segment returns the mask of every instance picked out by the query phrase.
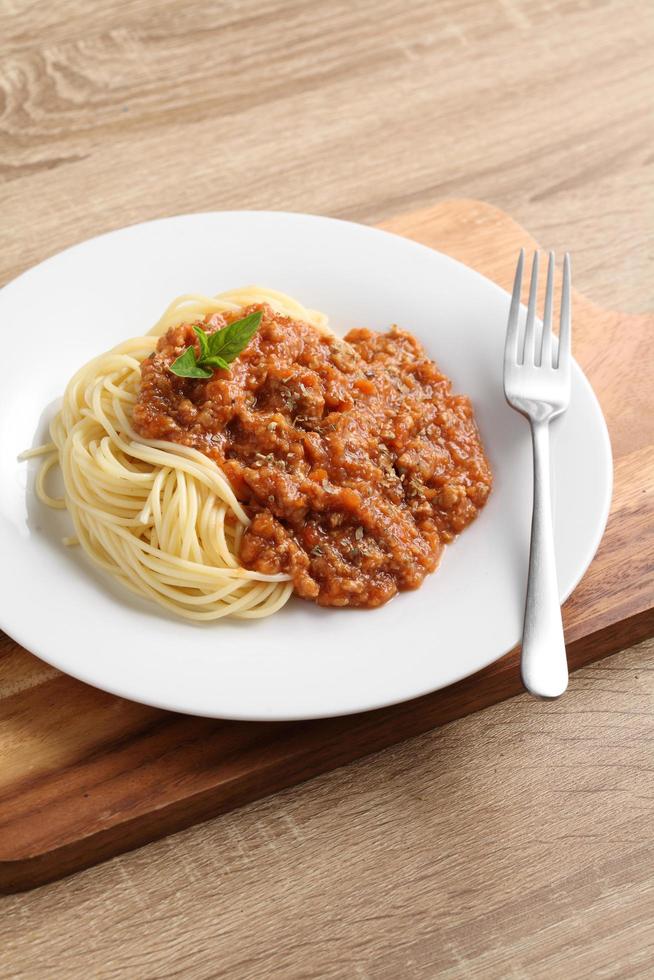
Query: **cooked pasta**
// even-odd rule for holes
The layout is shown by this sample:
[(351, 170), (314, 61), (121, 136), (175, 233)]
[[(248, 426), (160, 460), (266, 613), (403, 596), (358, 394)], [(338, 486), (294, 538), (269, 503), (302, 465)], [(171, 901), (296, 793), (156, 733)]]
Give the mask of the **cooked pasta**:
[[(90, 361), (76, 373), (66, 388), (61, 409), (50, 426), (52, 442), (23, 454), (23, 459), (42, 454), (43, 460), (36, 482), (36, 493), (47, 506), (68, 509), (77, 535), (65, 543), (81, 545), (92, 560), (131, 590), (191, 620), (212, 620), (227, 616), (252, 618), (268, 616), (285, 604), (293, 590), (287, 574), (263, 574), (243, 567), (238, 560), (241, 537), (250, 520), (216, 462), (197, 450), (171, 441), (143, 439), (134, 429), (130, 420), (141, 380), (141, 363), (155, 348), (158, 338), (176, 324), (203, 319), (215, 313), (233, 312), (254, 303), (266, 303), (275, 310), (326, 330), (326, 316), (305, 309), (295, 300), (279, 292), (249, 286), (212, 297), (189, 293), (173, 301), (149, 334), (131, 339)], [(64, 498), (55, 498), (47, 490), (47, 477), (54, 466), (60, 465), (65, 489)]]

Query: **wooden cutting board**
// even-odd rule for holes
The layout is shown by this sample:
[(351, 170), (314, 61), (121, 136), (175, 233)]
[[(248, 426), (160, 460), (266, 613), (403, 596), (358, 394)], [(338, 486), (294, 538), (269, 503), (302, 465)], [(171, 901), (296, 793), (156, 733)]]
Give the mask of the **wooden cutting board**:
[[(87, 866), (514, 695), (521, 690), (516, 651), (467, 680), (439, 692), (399, 706), (350, 717), (300, 723), (240, 723), (191, 718), (141, 706), (98, 691), (58, 673), (0, 634), (0, 890), (9, 891), (28, 888)], [(603, 310), (578, 294), (574, 296), (574, 352), (598, 394), (609, 425), (615, 460), (615, 490), (607, 531), (595, 561), (565, 607), (564, 619), (570, 664), (573, 669), (654, 634), (654, 397), (652, 386), (654, 316), (632, 316)], [(429, 209), (388, 220), (383, 227), (447, 252), (510, 290), (518, 247), (534, 248), (536, 242), (506, 214), (477, 201), (447, 200)]]

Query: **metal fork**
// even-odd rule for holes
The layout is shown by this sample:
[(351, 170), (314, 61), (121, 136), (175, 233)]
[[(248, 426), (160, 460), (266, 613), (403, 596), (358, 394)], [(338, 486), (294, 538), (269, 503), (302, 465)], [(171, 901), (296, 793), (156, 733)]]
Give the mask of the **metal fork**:
[(558, 350), (552, 338), (552, 306), (554, 267), (554, 253), (549, 253), (542, 335), (538, 344), (536, 317), (539, 253), (534, 252), (527, 317), (523, 335), (519, 325), (520, 301), (524, 260), (524, 248), (518, 260), (508, 321), (504, 360), (504, 393), (509, 405), (529, 419), (533, 443), (534, 491), (528, 580), (522, 643), (521, 672), (524, 685), (533, 696), (544, 698), (556, 698), (563, 694), (569, 682), (555, 562), (551, 499), (549, 422), (567, 409), (570, 397), (570, 377), (571, 365), (570, 258), (567, 252), (564, 259)]

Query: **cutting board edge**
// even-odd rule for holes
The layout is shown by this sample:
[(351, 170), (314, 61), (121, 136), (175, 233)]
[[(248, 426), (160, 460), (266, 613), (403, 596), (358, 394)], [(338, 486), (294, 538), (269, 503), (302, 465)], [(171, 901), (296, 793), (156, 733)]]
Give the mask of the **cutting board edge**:
[[(58, 848), (7, 858), (0, 856), (0, 894), (9, 894), (29, 890), (89, 868), (213, 818), (335, 770), (406, 740), (416, 737), (514, 697), (522, 692), (516, 650), (513, 663), (502, 677), (504, 686), (488, 690), (489, 697), (479, 702), (473, 709), (455, 717), (429, 718), (401, 736), (376, 739), (361, 751), (348, 752), (335, 765), (328, 758), (309, 775), (299, 773), (303, 757), (297, 757), (295, 769), (285, 771), (268, 784), (263, 795), (257, 791), (256, 780), (237, 787), (230, 798), (224, 797), (222, 784), (188, 799), (179, 800), (156, 811), (156, 823), (152, 823), (152, 811), (67, 843)], [(573, 670), (598, 661), (628, 646), (638, 643), (654, 634), (654, 609), (647, 609), (633, 616), (571, 642), (569, 652)], [(476, 684), (474, 674), (452, 687)], [(219, 793), (222, 797), (218, 803), (214, 800)]]
[[(418, 220), (421, 224), (427, 216), (441, 212), (444, 206), (450, 206), (454, 208), (467, 207), (479, 217), (484, 216), (486, 220), (493, 220), (506, 227), (511, 227), (522, 240), (526, 252), (530, 249), (544, 251), (543, 247), (519, 221), (496, 205), (479, 199), (452, 196), (442, 198), (436, 203), (423, 209), (419, 209), (401, 214), (379, 222), (374, 226), (399, 236), (412, 238), (422, 243), (423, 239), (415, 238), (407, 232), (395, 230)], [(647, 321), (651, 320), (654, 327), (654, 309), (644, 312), (631, 312), (597, 303), (584, 292), (573, 286), (572, 295), (577, 302), (582, 302), (590, 309), (598, 312), (605, 316), (617, 317), (621, 320)], [(501, 288), (510, 295), (510, 288), (500, 283), (485, 272), (478, 272)], [(464, 262), (448, 252), (443, 252), (458, 261)]]

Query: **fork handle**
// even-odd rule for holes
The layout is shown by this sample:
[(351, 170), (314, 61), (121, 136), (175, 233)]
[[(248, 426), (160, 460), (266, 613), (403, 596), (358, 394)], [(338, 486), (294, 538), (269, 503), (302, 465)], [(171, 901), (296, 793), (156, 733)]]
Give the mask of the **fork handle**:
[(522, 645), (521, 672), (524, 685), (532, 695), (542, 698), (555, 698), (563, 695), (568, 683), (568, 672), (555, 560), (551, 497), (549, 420), (531, 420), (534, 469), (534, 493), (528, 580)]

